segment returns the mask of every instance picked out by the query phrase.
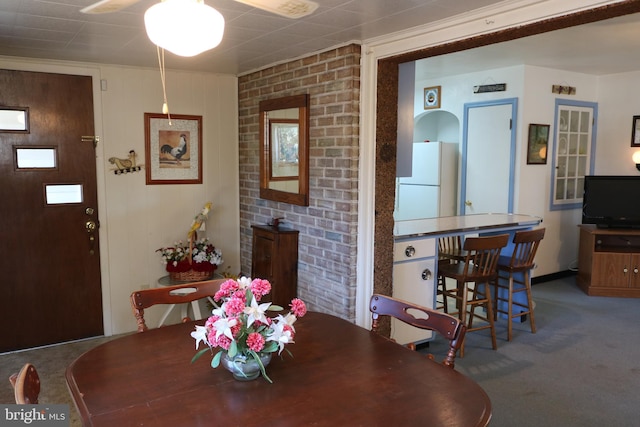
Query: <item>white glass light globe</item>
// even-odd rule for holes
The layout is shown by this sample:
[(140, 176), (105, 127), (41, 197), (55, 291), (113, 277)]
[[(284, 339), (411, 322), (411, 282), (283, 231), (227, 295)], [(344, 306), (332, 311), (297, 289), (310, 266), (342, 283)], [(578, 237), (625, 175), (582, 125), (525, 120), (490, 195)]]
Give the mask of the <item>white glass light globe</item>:
[(153, 43), (179, 56), (191, 57), (213, 48), (221, 42), (225, 24), (223, 16), (215, 9), (207, 5), (201, 0), (166, 0), (149, 8), (145, 13), (144, 17), (146, 30), (149, 38)]

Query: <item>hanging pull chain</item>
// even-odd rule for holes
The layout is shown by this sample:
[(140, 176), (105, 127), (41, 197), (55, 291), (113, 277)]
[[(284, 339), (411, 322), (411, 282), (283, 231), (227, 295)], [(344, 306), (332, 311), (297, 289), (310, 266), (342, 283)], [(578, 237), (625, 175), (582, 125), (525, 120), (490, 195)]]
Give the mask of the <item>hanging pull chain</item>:
[(159, 64), (161, 80), (163, 92), (163, 100), (162, 113), (167, 115), (170, 127), (172, 125), (171, 118), (168, 105), (166, 92), (165, 65), (165, 61), (164, 50), (157, 45), (157, 49)]

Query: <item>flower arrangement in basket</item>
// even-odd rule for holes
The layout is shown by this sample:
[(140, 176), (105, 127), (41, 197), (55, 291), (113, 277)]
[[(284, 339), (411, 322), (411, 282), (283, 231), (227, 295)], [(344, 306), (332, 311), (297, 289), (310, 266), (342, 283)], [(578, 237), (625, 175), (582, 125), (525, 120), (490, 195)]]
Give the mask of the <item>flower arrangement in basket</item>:
[(211, 208), (211, 204), (209, 201), (205, 206), (200, 214), (195, 217), (188, 233), (188, 242), (184, 243), (180, 241), (169, 247), (163, 247), (155, 250), (161, 254), (162, 261), (166, 266), (166, 270), (169, 274), (172, 280), (183, 281), (189, 281), (206, 280), (210, 278), (219, 265), (223, 263), (222, 254), (207, 238), (197, 239), (197, 231), (203, 229), (205, 221)]
[(295, 330), (293, 325), (298, 318), (304, 316), (307, 310), (305, 303), (296, 297), (290, 304), (291, 310), (286, 316), (279, 314), (274, 318), (265, 316), (267, 311), (283, 311), (282, 307), (274, 305), (270, 302), (260, 303), (261, 298), (271, 291), (271, 285), (267, 280), (242, 277), (236, 280), (232, 278), (224, 282), (214, 297), (215, 306), (204, 326), (197, 325), (191, 335), (196, 341), (195, 345), (197, 351), (202, 341), (207, 346), (197, 352), (192, 359), (192, 363), (205, 353), (217, 351), (213, 356), (211, 365), (214, 369), (222, 363), (224, 367), (233, 373), (234, 378), (241, 380), (255, 379), (261, 374), (268, 382), (272, 383), (265, 370), (275, 352), (281, 353), (286, 345), (294, 342)]

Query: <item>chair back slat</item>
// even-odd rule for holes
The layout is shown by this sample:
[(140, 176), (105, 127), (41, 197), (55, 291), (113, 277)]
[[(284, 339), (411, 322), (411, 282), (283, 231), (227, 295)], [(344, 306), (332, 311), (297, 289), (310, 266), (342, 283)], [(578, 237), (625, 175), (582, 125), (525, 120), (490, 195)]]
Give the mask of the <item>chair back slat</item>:
[(131, 294), (131, 306), (138, 325), (137, 332), (142, 332), (148, 329), (144, 319), (144, 309), (159, 304), (181, 304), (190, 302), (208, 297), (214, 297), (216, 292), (220, 289), (221, 284), (229, 279), (224, 278), (205, 281), (142, 290), (136, 291)]
[[(372, 314), (372, 331), (377, 332), (378, 328), (379, 316), (390, 316), (417, 328), (435, 331), (447, 339), (450, 343), (448, 352), (442, 363), (442, 364), (451, 368), (455, 368), (455, 356), (463, 341), (466, 329), (465, 325), (453, 316), (405, 301), (382, 295), (374, 294), (370, 301), (370, 310)], [(414, 312), (420, 314), (420, 318), (413, 314)]]

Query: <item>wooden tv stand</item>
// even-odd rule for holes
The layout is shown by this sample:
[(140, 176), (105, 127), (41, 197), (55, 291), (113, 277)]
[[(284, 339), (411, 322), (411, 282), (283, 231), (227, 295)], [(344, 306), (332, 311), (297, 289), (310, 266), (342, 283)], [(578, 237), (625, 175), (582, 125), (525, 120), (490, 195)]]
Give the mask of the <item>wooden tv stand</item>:
[(580, 227), (580, 236), (577, 283), (584, 292), (591, 296), (630, 297), (640, 297), (640, 230), (622, 229), (600, 229), (593, 225), (582, 225)]

